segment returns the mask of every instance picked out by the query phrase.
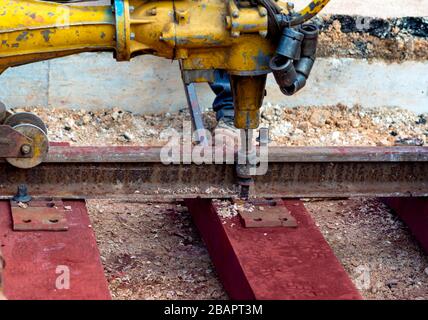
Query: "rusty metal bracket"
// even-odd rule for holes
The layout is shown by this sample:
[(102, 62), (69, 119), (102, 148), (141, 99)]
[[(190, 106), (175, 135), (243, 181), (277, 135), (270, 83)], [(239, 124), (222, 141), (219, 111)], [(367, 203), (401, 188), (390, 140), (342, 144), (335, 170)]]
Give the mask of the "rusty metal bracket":
[(298, 225), (296, 219), (292, 216), (290, 212), (286, 207), (282, 199), (273, 199), (269, 200), (265, 199), (250, 199), (246, 201), (238, 200), (233, 201), (236, 203), (238, 212), (240, 216), (242, 223), (245, 228), (262, 228), (281, 227), (296, 228)]
[(32, 149), (31, 151), (32, 140), (21, 133), (15, 130), (11, 127), (6, 125), (0, 125), (0, 158), (31, 158), (33, 154)]
[(14, 231), (68, 231), (67, 212), (71, 210), (65, 206), (61, 200), (55, 200), (47, 199), (45, 200), (33, 200), (27, 203), (16, 202), (12, 200), (10, 201)]

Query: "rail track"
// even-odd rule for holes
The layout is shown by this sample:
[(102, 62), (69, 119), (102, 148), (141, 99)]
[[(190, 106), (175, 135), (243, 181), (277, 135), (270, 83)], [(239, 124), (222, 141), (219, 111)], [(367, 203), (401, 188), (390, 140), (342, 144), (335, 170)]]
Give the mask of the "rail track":
[[(160, 160), (161, 147), (76, 147), (61, 145), (51, 147), (48, 157), (40, 166), (27, 170), (16, 169), (5, 162), (0, 162), (0, 194), (3, 199), (15, 195), (18, 184), (27, 184), (31, 194), (36, 197), (56, 197), (73, 199), (90, 198), (164, 199), (187, 198), (229, 198), (238, 195), (234, 165), (225, 163), (200, 165), (192, 164), (180, 164), (164, 165)], [(258, 197), (308, 198), (313, 197), (419, 197), (428, 196), (428, 147), (333, 147), (329, 148), (309, 147), (270, 147), (269, 152), (269, 161), (267, 174), (260, 176), (255, 176), (252, 194)]]
[[(197, 165), (192, 163), (164, 165), (161, 160), (161, 147), (76, 147), (65, 144), (52, 145), (47, 158), (41, 165), (31, 169), (18, 169), (5, 162), (0, 162), (0, 220), (0, 242), (7, 265), (3, 273), (6, 296), (10, 299), (110, 299), (94, 235), (83, 199), (168, 200), (184, 200), (206, 244), (213, 262), (226, 290), (232, 299), (361, 299), (361, 297), (301, 202), (297, 198), (350, 197), (382, 197), (406, 222), (424, 249), (428, 250), (428, 240), (424, 227), (428, 225), (428, 203), (424, 197), (428, 197), (428, 148), (422, 147), (349, 147), (315, 148), (273, 147), (269, 149), (268, 172), (262, 176), (255, 176), (251, 196), (259, 198), (257, 219), (242, 212), (228, 221), (219, 216), (212, 198), (235, 198), (239, 193), (235, 165), (226, 163)], [(61, 232), (30, 230), (22, 232), (11, 229), (15, 222), (13, 214), (14, 206), (8, 201), (16, 192), (18, 185), (27, 184), (30, 196), (46, 200), (48, 205), (52, 198), (64, 200), (65, 215), (68, 226)], [(57, 278), (57, 266), (70, 267), (73, 286), (69, 291), (56, 290), (53, 285)]]

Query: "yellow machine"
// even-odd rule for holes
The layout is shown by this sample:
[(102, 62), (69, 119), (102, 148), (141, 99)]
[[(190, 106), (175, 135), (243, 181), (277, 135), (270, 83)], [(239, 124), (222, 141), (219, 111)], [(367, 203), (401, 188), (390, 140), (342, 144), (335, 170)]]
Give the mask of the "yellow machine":
[[(311, 24), (303, 24), (321, 10), (330, 0), (314, 0), (300, 12), (295, 12), (292, 5), (285, 2), (270, 0), (114, 0), (111, 6), (87, 6), (57, 3), (72, 1), (0, 0), (0, 72), (10, 67), (87, 51), (112, 51), (117, 61), (127, 61), (138, 55), (151, 54), (180, 61), (184, 83), (213, 81), (214, 69), (225, 69), (230, 74), (234, 98), (236, 127), (242, 129), (256, 129), (259, 125), (259, 110), (263, 101), (266, 76), (272, 70), (283, 92), (289, 96), (304, 86), (315, 58), (317, 27)], [(22, 160), (16, 166), (29, 167), (36, 165), (38, 160), (27, 164)], [(27, 128), (21, 129), (21, 133), (32, 131)]]

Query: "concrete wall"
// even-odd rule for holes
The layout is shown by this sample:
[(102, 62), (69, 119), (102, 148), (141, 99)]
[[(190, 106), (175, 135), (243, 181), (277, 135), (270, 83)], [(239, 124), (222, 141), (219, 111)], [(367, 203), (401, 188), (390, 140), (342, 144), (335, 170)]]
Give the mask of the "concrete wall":
[(400, 64), (387, 64), (381, 61), (372, 63), (363, 60), (330, 58), (318, 60), (305, 89), (290, 98), (281, 96), (271, 77), (267, 88), (271, 88), (267, 98), (271, 102), (283, 104), (287, 106), (317, 106), (334, 105), (339, 103), (349, 106), (359, 104), (365, 107), (397, 106), (417, 112), (428, 112), (428, 62), (416, 62), (410, 61)]
[[(9, 69), (0, 76), (0, 98), (8, 107), (33, 106), (79, 108), (102, 108), (119, 107), (136, 112), (163, 112), (177, 110), (185, 106), (186, 102), (180, 75), (178, 63), (151, 56), (138, 57), (132, 61), (119, 63), (114, 60), (111, 53), (85, 53), (79, 55), (32, 64)], [(202, 105), (210, 105), (212, 94), (207, 86), (203, 86), (199, 91)]]
[[(108, 53), (86, 54), (23, 66), (7, 70), (0, 78), (0, 99), (10, 107), (31, 106), (81, 108), (119, 107), (136, 112), (146, 112), (151, 113), (173, 111), (184, 107), (186, 102), (177, 63), (150, 56), (140, 57), (129, 63), (116, 63)], [(268, 81), (266, 101), (291, 106), (308, 105), (332, 105), (340, 103), (350, 106), (357, 104), (367, 107), (398, 106), (420, 112), (428, 112), (428, 62), (409, 61), (401, 64), (387, 64), (381, 61), (369, 63), (363, 60), (327, 58), (318, 60), (306, 88), (294, 97), (286, 97), (280, 92), (271, 76)], [(198, 92), (201, 103), (205, 108), (209, 108), (214, 97), (207, 85), (198, 85)]]

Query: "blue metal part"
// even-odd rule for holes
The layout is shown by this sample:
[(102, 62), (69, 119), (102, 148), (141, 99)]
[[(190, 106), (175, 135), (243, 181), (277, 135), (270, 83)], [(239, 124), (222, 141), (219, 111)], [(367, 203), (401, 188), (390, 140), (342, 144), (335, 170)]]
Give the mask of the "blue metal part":
[(130, 61), (129, 51), (127, 48), (129, 44), (130, 38), (131, 37), (127, 34), (130, 29), (128, 23), (129, 25), (129, 19), (125, 16), (130, 15), (126, 8), (128, 4), (121, 0), (114, 0), (112, 9), (114, 13), (116, 25), (116, 57), (115, 57), (117, 61)]

